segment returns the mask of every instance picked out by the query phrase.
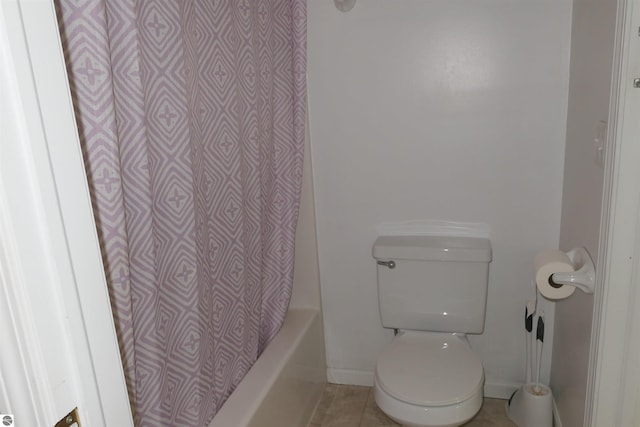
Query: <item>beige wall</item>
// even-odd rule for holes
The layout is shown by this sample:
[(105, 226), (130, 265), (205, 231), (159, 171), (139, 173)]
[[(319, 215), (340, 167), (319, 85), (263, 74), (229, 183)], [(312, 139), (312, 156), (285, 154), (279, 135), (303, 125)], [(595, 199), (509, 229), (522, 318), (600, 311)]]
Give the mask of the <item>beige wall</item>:
[[(560, 248), (566, 250), (584, 245), (596, 261), (598, 254), (600, 215), (602, 205), (603, 169), (594, 162), (597, 123), (608, 118), (616, 8), (616, 0), (574, 0), (573, 7), (570, 80), (565, 160)], [(563, 427), (583, 427), (593, 309), (593, 296), (577, 291), (570, 298), (556, 303), (556, 312), (551, 375), (551, 383)]]

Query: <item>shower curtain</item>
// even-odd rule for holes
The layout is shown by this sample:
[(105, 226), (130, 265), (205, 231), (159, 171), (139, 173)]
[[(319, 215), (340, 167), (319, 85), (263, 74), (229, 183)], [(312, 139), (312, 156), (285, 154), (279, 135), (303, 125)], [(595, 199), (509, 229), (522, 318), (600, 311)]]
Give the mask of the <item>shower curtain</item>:
[(304, 0), (60, 0), (56, 3), (78, 125), (129, 393), (136, 426), (206, 426), (282, 324), (291, 294), (295, 228), (299, 204), (305, 112), (305, 71), (306, 4)]

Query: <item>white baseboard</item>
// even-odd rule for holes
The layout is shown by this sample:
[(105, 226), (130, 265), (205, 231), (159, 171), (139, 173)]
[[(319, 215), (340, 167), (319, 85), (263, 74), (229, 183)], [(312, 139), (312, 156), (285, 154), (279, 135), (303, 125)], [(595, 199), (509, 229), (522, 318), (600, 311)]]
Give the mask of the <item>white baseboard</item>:
[[(327, 368), (327, 379), (329, 383), (338, 384), (366, 386), (373, 386), (374, 378), (374, 373), (371, 371), (331, 368)], [(484, 396), (489, 398), (508, 399), (512, 394), (520, 385), (515, 383), (499, 383), (489, 380), (484, 387)]]
[(500, 383), (491, 381), (491, 379), (485, 380), (484, 391), (484, 397), (502, 399), (508, 399), (512, 396), (513, 392), (521, 386), (521, 384), (515, 383)]
[(364, 386), (373, 386), (374, 380), (374, 373), (371, 371), (367, 371), (333, 368), (327, 368), (327, 382), (335, 384), (355, 385)]

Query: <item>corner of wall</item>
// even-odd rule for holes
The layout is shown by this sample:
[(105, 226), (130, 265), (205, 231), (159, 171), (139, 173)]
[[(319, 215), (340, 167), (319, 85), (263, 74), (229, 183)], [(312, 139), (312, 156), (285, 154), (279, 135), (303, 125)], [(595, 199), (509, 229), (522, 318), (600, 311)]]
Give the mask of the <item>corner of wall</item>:
[(310, 133), (307, 119), (307, 127), (305, 139), (302, 186), (299, 216), (296, 233), (293, 287), (290, 306), (298, 308), (310, 308), (321, 309), (320, 287), (315, 213), (314, 194), (310, 148)]

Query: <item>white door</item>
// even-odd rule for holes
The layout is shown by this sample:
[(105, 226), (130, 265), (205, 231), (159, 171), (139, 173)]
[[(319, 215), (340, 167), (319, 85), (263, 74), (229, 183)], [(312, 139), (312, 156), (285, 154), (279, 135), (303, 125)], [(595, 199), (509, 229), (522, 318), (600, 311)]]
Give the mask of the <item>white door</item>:
[(0, 0), (0, 195), (0, 414), (11, 414), (13, 419), (0, 417), (4, 425), (27, 426), (53, 426), (75, 408), (82, 426), (133, 426), (89, 198), (52, 0)]

